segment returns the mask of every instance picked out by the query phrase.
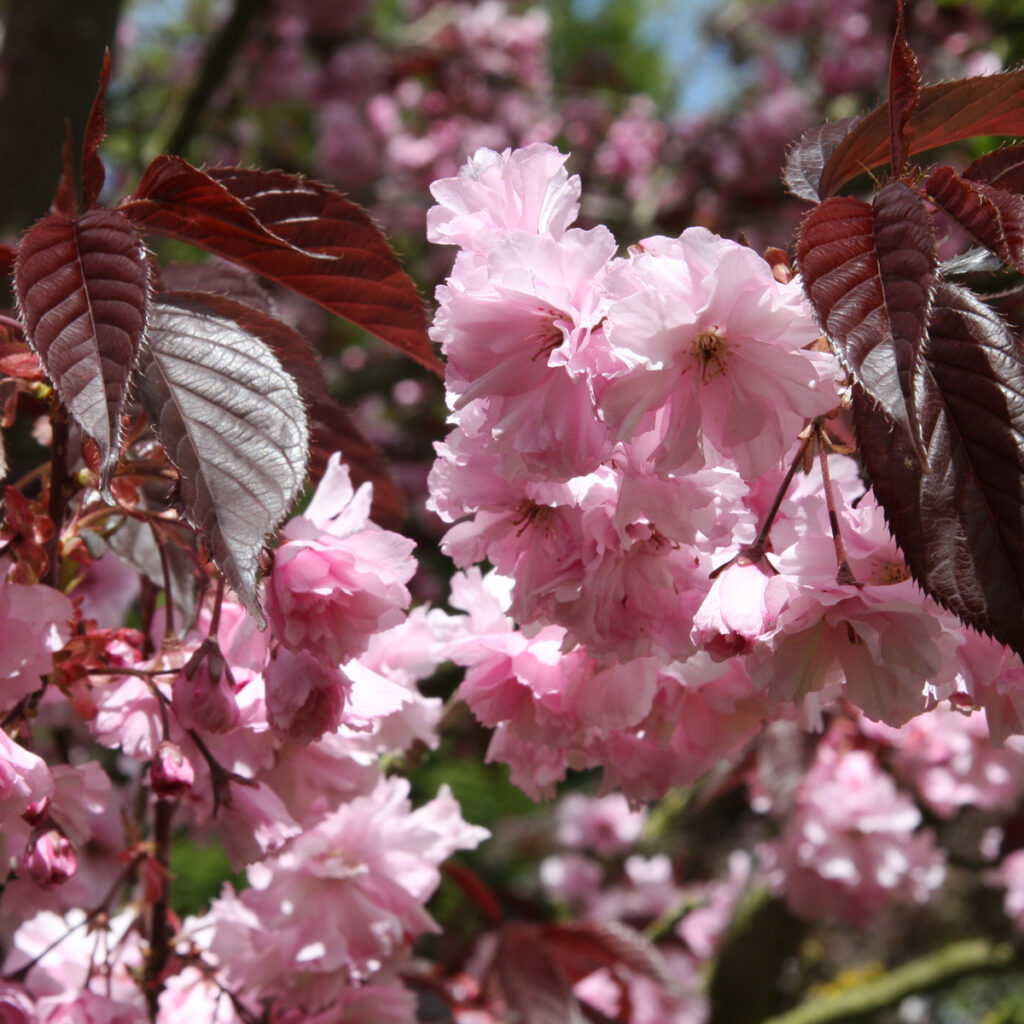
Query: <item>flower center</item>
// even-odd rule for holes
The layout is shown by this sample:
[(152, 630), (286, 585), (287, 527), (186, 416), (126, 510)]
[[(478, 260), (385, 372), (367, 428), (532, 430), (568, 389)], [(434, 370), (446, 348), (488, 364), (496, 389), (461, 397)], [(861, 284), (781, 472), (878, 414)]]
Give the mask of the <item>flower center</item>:
[(872, 566), (871, 583), (875, 585), (893, 585), (903, 582), (911, 577), (910, 571), (903, 561), (887, 561), (881, 563), (877, 563)]
[(700, 366), (701, 383), (707, 383), (709, 379), (722, 375), (725, 371), (725, 358), (728, 352), (728, 347), (724, 336), (716, 326), (709, 330), (701, 332), (694, 341), (692, 351), (694, 358)]
[(564, 339), (562, 331), (557, 321), (565, 318), (565, 314), (550, 307), (541, 311), (541, 322), (536, 332), (528, 339), (530, 346), (535, 351), (530, 361), (535, 361), (540, 358), (546, 359), (554, 349), (563, 343)]

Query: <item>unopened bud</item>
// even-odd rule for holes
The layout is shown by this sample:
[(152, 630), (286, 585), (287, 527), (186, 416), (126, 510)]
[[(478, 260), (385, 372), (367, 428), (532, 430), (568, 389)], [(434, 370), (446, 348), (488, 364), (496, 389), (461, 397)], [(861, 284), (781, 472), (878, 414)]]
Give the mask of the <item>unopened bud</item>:
[(77, 871), (77, 861), (72, 845), (66, 836), (56, 828), (51, 828), (38, 834), (23, 853), (21, 860), (21, 868), (37, 885), (46, 890), (52, 889), (68, 880)]
[(162, 741), (150, 766), (150, 781), (154, 794), (164, 799), (179, 799), (188, 792), (194, 781), (194, 771), (190, 762), (178, 746), (168, 741)]
[(230, 674), (226, 669), (222, 657), (217, 653), (204, 658), (197, 664), (190, 663), (176, 678), (172, 688), (172, 707), (184, 727), (217, 734), (229, 732), (238, 724), (239, 710), (233, 691)]

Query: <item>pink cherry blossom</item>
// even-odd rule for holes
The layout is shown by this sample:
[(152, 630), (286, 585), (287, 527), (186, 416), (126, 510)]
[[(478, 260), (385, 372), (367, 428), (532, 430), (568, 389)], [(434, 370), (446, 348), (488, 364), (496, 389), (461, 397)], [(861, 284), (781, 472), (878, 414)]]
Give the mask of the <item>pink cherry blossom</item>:
[(487, 833), (464, 822), (447, 790), (415, 812), (408, 803), (408, 783), (401, 779), (381, 780), (374, 792), (341, 805), (295, 839), (285, 851), (249, 869), (250, 888), (236, 897), (229, 889), (211, 911), (216, 930), (211, 945), (231, 984), (242, 986), (250, 993), (281, 998), (286, 1004), (314, 1009), (338, 997), (350, 982), (366, 979), (405, 947), (406, 937), (437, 929), (423, 905), (439, 883), (438, 865), (456, 849), (475, 846)]
[(517, 230), (560, 237), (577, 217), (581, 183), (577, 176), (569, 177), (563, 166), (567, 157), (551, 146), (539, 143), (516, 150), (506, 150), (501, 154), (485, 149), (478, 150), (455, 177), (434, 181), (430, 191), (439, 204), (428, 211), (427, 226), (428, 239), (439, 244), (454, 244), (469, 248), (485, 248), (497, 230)]
[(766, 559), (757, 562), (741, 557), (726, 567), (717, 575), (707, 596), (695, 615), (691, 638), (716, 661), (749, 653), (756, 642), (773, 632), (779, 613), (789, 596), (789, 588), (784, 578), (777, 573)]
[(925, 902), (945, 879), (944, 859), (930, 830), (919, 828), (922, 816), (907, 794), (898, 790), (891, 777), (883, 773), (869, 750), (843, 749), (840, 742), (819, 744), (816, 759), (797, 791), (793, 815), (787, 823), (777, 853), (787, 903), (796, 913), (811, 917), (835, 916), (860, 925), (875, 917), (892, 902)]
[(278, 550), (266, 591), (266, 611), (276, 637), (293, 651), (302, 651), (335, 666), (365, 651), (371, 634), (400, 622), (411, 597), (405, 585), (415, 571), (412, 541), (377, 526), (369, 520), (370, 485), (364, 485), (357, 494), (352, 491), (348, 471), (335, 453), (305, 514), (290, 521), (283, 531), (285, 541)]
[(315, 657), (303, 651), (295, 652), (280, 648), (267, 662), (264, 673), (268, 719), (275, 730), (282, 738), (292, 742), (308, 744), (326, 733), (335, 731), (341, 723), (349, 681), (340, 670), (326, 666)]
[(616, 439), (629, 439), (640, 430), (656, 430), (660, 441), (651, 458), (656, 470), (679, 472), (704, 466), (710, 449), (733, 460), (744, 478), (750, 479), (777, 463), (808, 417), (821, 415), (838, 404), (837, 365), (831, 356), (806, 350), (819, 334), (797, 282), (784, 285), (775, 280), (769, 266), (747, 247), (719, 238), (703, 228), (689, 228), (676, 240), (659, 237), (643, 240), (629, 266), (621, 269), (623, 297), (610, 304), (604, 328), (609, 344), (630, 369), (611, 380), (598, 394), (599, 405)]
[(599, 855), (605, 856), (623, 851), (639, 838), (648, 816), (643, 809), (632, 809), (623, 794), (610, 794), (597, 798), (591, 798), (579, 793), (570, 793), (559, 802), (556, 812), (558, 841), (564, 846), (591, 850)]
[(940, 816), (951, 817), (964, 807), (1007, 812), (1016, 807), (1024, 793), (1024, 737), (1010, 737), (1001, 749), (990, 743), (988, 727), (982, 714), (961, 711), (944, 702), (925, 714), (918, 716), (899, 729), (867, 721), (861, 723), (862, 731), (890, 748), (888, 760), (897, 776), (916, 791), (923, 804)]

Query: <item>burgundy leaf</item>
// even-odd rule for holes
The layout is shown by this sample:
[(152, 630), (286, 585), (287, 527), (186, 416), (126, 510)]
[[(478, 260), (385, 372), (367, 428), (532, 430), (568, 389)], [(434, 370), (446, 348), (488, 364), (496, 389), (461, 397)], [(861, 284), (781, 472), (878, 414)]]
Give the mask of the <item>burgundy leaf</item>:
[(0, 244), (0, 276), (9, 276), (13, 271), (15, 259), (15, 249), (10, 246)]
[(372, 333), (440, 375), (442, 367), (428, 340), (424, 307), (410, 278), (406, 275), (378, 229), (363, 210), (327, 186), (294, 175), (229, 168), (200, 171), (178, 157), (164, 156), (151, 163), (135, 193), (120, 208), (143, 229), (182, 239), (239, 264), (252, 271), (293, 290)]
[(1024, 193), (1024, 146), (1010, 146), (984, 155), (971, 163), (963, 173), (963, 177), (968, 180), (981, 182), (1013, 193)]
[(169, 458), (181, 475), (179, 495), (185, 518), (202, 536), (215, 562), (243, 605), (265, 626), (257, 595), (257, 573), (266, 538), (291, 508), (305, 481), (307, 446), (305, 410), (296, 384), (264, 342), (232, 320), (193, 298), (162, 296), (155, 304), (140, 376), (140, 393), (146, 413)]
[(495, 965), (503, 994), (509, 1007), (523, 1024), (585, 1024), (578, 1002), (573, 995), (570, 982), (541, 941), (538, 926), (515, 922), (502, 929)]
[(199, 303), (218, 315), (235, 321), (241, 328), (264, 342), (296, 382), (306, 408), (310, 438), (309, 476), (314, 484), (321, 478), (331, 454), (338, 450), (349, 467), (354, 485), (369, 481), (373, 484), (373, 516), (380, 525), (397, 530), (401, 527), (403, 516), (403, 500), (401, 494), (389, 476), (381, 455), (356, 427), (346, 413), (332, 398), (324, 382), (318, 358), (303, 336), (274, 317), (227, 297), (196, 292), (176, 293), (169, 296)]
[(260, 278), (239, 266), (218, 259), (204, 264), (169, 263), (161, 265), (159, 269), (160, 291), (198, 291), (220, 295), (234, 300), (272, 316), (276, 315), (276, 307), (269, 290)]
[(832, 197), (808, 213), (800, 229), (797, 259), (807, 295), (838, 357), (868, 394), (911, 439), (921, 458), (925, 455), (915, 408), (914, 382), (927, 327), (930, 297), (935, 282), (938, 259), (930, 215), (916, 192), (901, 182), (892, 182), (877, 193), (872, 205), (852, 197)]
[(997, 188), (978, 181), (968, 181), (949, 166), (941, 166), (930, 175), (925, 186), (928, 195), (958, 222), (973, 239), (995, 254), (1005, 263), (1019, 270), (1024, 269), (1024, 196)]
[[(906, 125), (906, 138), (910, 155), (965, 139), (983, 135), (1014, 136), (1024, 135), (1024, 71), (1019, 70), (990, 76), (978, 76), (921, 88), (916, 109)], [(832, 195), (851, 179), (864, 172), (889, 162), (891, 156), (888, 105), (884, 104), (863, 117), (840, 143), (828, 159), (820, 179), (820, 196)]]
[(906, 39), (903, 0), (898, 0), (898, 21), (890, 61), (888, 108), (889, 115), (891, 159), (894, 177), (898, 178), (903, 175), (909, 154), (909, 148), (906, 132), (908, 122), (916, 106), (920, 93), (920, 74), (916, 58)]
[(877, 496), (913, 576), (927, 593), (969, 625), (1024, 653), (1024, 353), (1000, 317), (967, 290), (942, 281), (936, 288), (928, 342), (924, 351), (924, 368), (917, 381), (917, 406), (933, 473), (923, 475), (907, 439), (893, 430), (868, 397), (855, 391), (854, 409), (856, 436)]
[(606, 921), (582, 921), (561, 925), (546, 925), (541, 928), (544, 943), (573, 984), (600, 968), (625, 967), (650, 978), (663, 987), (672, 988), (671, 971), (657, 947), (641, 933), (620, 922), (610, 920)]
[(15, 273), (15, 291), (28, 338), (69, 414), (98, 445), (101, 459), (100, 486), (106, 495), (118, 461), (121, 421), (129, 383), (146, 326), (149, 304), (148, 264), (142, 240), (132, 224), (117, 211), (94, 206), (75, 221), (54, 213), (39, 220), (19, 243)]
[(816, 202), (821, 198), (819, 188), (822, 171), (832, 153), (860, 118), (851, 117), (834, 122), (827, 122), (803, 133), (799, 140), (788, 149), (783, 176), (783, 181), (790, 191), (798, 197)]
[(85, 131), (82, 159), (82, 177), (83, 207), (87, 210), (95, 204), (105, 182), (105, 170), (98, 151), (106, 133), (105, 92), (109, 82), (111, 70), (110, 52), (107, 50), (102, 64), (99, 87), (90, 112)]

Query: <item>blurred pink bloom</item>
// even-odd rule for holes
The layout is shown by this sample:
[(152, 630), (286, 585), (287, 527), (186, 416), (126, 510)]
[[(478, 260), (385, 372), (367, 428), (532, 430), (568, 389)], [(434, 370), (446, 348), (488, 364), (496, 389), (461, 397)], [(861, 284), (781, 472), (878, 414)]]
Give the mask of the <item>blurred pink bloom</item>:
[(0, 711), (10, 710), (23, 698), (39, 689), (42, 683), (41, 677), (53, 671), (52, 655), (64, 647), (71, 635), (70, 620), (73, 614), (73, 606), (69, 598), (52, 588), (39, 583), (30, 585), (7, 582), (8, 561), (0, 558)]
[(819, 744), (816, 758), (797, 791), (792, 817), (786, 824), (777, 852), (784, 896), (795, 913), (812, 918), (835, 917), (863, 926), (893, 902), (925, 903), (945, 879), (944, 855), (930, 830), (918, 828), (922, 816), (914, 803), (879, 767), (870, 750), (844, 750), (828, 739)]
[(1002, 748), (992, 745), (983, 714), (960, 711), (945, 702), (896, 729), (864, 720), (860, 727), (867, 735), (891, 748), (888, 760), (899, 778), (914, 789), (923, 803), (933, 812), (943, 817), (951, 817), (964, 807), (975, 807), (983, 810), (1009, 812), (1017, 806), (1024, 792), (1024, 736), (1010, 737)]
[(560, 800), (556, 809), (556, 833), (559, 843), (567, 847), (589, 850), (601, 856), (606, 856), (625, 851), (640, 837), (647, 818), (646, 810), (631, 808), (626, 798), (619, 792), (593, 798), (580, 793), (570, 793)]
[(29, 844), (21, 858), (21, 868), (37, 885), (44, 889), (51, 889), (61, 884), (74, 875), (77, 869), (77, 859), (73, 848), (67, 837), (59, 830), (50, 828), (37, 835)]

